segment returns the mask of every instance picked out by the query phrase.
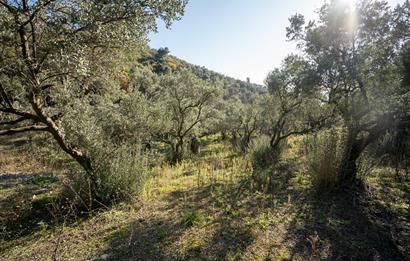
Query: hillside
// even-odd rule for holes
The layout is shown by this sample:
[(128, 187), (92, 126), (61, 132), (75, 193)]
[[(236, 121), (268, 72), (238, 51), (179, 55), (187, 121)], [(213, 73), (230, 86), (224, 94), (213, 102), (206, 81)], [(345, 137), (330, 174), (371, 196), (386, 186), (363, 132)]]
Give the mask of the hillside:
[(162, 73), (185, 70), (190, 70), (199, 78), (211, 84), (221, 83), (225, 92), (224, 97), (225, 100), (235, 97), (239, 97), (244, 101), (248, 100), (252, 94), (263, 94), (267, 91), (266, 87), (261, 85), (236, 79), (211, 70), (203, 66), (193, 64), (169, 54), (170, 53), (169, 49), (165, 47), (157, 50), (151, 49), (143, 54), (139, 61), (146, 66), (150, 66), (155, 73)]

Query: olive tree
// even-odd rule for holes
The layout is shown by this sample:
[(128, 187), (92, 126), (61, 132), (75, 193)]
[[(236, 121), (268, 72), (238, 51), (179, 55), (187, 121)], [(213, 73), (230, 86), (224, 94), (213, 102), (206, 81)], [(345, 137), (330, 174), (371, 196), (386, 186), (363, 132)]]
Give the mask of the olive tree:
[(118, 54), (122, 50), (133, 47), (144, 41), (147, 32), (155, 30), (157, 18), (161, 18), (169, 25), (181, 16), (186, 2), (185, 0), (148, 1), (126, 0), (101, 1), (83, 0), (40, 0), (32, 1), (26, 0), (16, 1), (0, 0), (0, 115), (1, 125), (0, 135), (8, 135), (33, 131), (49, 133), (62, 149), (72, 157), (91, 175), (93, 166), (86, 149), (81, 146), (81, 142), (70, 140), (69, 135), (64, 126), (68, 114), (79, 115), (86, 110), (83, 106), (95, 103), (96, 96), (109, 91), (113, 85), (115, 62), (122, 58)]
[(225, 133), (230, 133), (232, 136), (232, 143), (240, 148), (244, 152), (247, 150), (253, 136), (257, 135), (263, 127), (264, 122), (264, 116), (262, 112), (263, 107), (262, 104), (266, 101), (266, 96), (255, 94), (250, 97), (248, 101), (244, 102), (238, 99), (231, 99), (227, 101), (223, 112), (223, 116), (219, 120), (218, 126), (221, 131)]
[(269, 74), (265, 81), (270, 93), (270, 97), (265, 101), (263, 113), (265, 120), (264, 131), (270, 138), (271, 156), (275, 160), (278, 155), (280, 142), (293, 135), (299, 135), (313, 132), (325, 126), (327, 117), (329, 110), (321, 105), (319, 99), (321, 94), (312, 89), (312, 85), (318, 80), (313, 72), (310, 64), (304, 61), (302, 57), (290, 55), (284, 61), (280, 69), (276, 69)]
[(318, 79), (313, 87), (323, 95), (322, 102), (334, 108), (335, 116), (346, 130), (346, 142), (340, 168), (340, 181), (350, 183), (356, 179), (356, 161), (367, 146), (375, 141), (385, 134), (387, 130), (402, 123), (409, 124), (408, 87), (405, 91), (400, 87), (403, 77), (401, 58), (403, 48), (410, 39), (410, 2), (406, 1), (392, 10), (385, 1), (372, 1), (364, 0), (358, 2), (354, 8), (339, 1), (332, 1), (323, 5), (319, 12), (319, 20), (306, 23), (302, 15), (295, 15), (290, 20), (291, 24), (287, 29), (287, 35), (289, 39), (297, 42), (305, 60), (314, 68), (314, 72)]
[(188, 71), (183, 71), (177, 74), (163, 76), (161, 83), (162, 91), (162, 96), (157, 105), (162, 115), (160, 119), (163, 123), (162, 127), (157, 135), (159, 140), (169, 145), (171, 150), (171, 162), (174, 163), (182, 159), (185, 140), (188, 136), (192, 134), (203, 124), (208, 120), (213, 117), (213, 104), (219, 93), (218, 87), (209, 85), (195, 76), (195, 75)]

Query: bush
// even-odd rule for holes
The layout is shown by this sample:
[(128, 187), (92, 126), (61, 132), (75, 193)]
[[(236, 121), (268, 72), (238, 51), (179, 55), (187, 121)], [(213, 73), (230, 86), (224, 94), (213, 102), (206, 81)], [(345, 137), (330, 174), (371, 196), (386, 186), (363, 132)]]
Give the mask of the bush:
[(321, 132), (315, 136), (308, 138), (310, 144), (308, 154), (308, 160), (309, 174), (311, 175), (313, 183), (319, 190), (326, 189), (330, 189), (334, 187), (338, 184), (338, 176), (343, 152), (344, 136), (342, 132), (338, 129), (332, 129)]
[(94, 170), (92, 179), (84, 173), (76, 173), (71, 175), (70, 190), (77, 200), (88, 208), (107, 206), (122, 201), (129, 201), (139, 194), (141, 188), (149, 174), (148, 155), (144, 154), (140, 145), (133, 146), (129, 145), (122, 145), (114, 149), (110, 150), (106, 148), (102, 149), (93, 149), (91, 156), (93, 160), (93, 166)]
[(140, 190), (149, 173), (148, 158), (143, 152), (140, 145), (133, 146), (127, 145), (122, 145), (114, 150), (112, 153), (103, 153), (95, 155), (95, 171), (97, 179), (97, 189), (99, 198), (105, 202), (116, 202), (124, 200), (129, 200), (139, 193)]
[(192, 139), (191, 137), (190, 143), (190, 147), (191, 153), (196, 154), (200, 153), (199, 152), (200, 145), (200, 141), (197, 137), (193, 137)]
[(271, 192), (282, 189), (288, 185), (290, 180), (294, 175), (295, 171), (294, 164), (295, 163), (282, 160), (279, 160), (273, 165), (267, 169), (254, 171), (252, 177), (253, 187), (260, 191), (267, 192)]
[[(410, 167), (410, 128), (394, 126), (396, 127), (388, 132), (375, 143), (370, 145), (368, 149), (367, 149), (369, 156), (375, 159), (379, 159), (378, 165), (388, 167), (394, 168), (395, 172), (395, 176), (398, 181), (402, 180), (403, 178), (407, 178)], [(400, 174), (403, 172), (404, 176)]]

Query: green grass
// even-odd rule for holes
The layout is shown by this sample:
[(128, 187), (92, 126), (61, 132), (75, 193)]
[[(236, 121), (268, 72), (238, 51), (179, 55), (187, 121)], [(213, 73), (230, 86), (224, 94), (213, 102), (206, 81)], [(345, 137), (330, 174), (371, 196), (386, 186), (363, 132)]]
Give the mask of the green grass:
[(182, 224), (187, 227), (198, 226), (202, 225), (205, 221), (205, 217), (198, 211), (194, 209), (184, 209), (181, 214)]
[[(386, 260), (399, 257), (399, 253), (386, 242), (393, 242), (402, 253), (409, 255), (408, 220), (409, 187), (407, 183), (398, 183), (381, 173), (367, 180), (367, 192), (358, 194), (354, 191), (347, 193), (319, 194), (313, 193), (310, 177), (298, 168), (289, 179), (278, 178), (278, 189), (271, 193), (263, 193), (243, 186), (243, 182), (252, 173), (248, 159), (231, 150), (228, 144), (220, 143), (214, 144), (217, 137), (207, 137), (209, 145), (201, 149), (201, 155), (192, 156), (174, 167), (166, 165), (154, 167), (152, 176), (143, 187), (141, 196), (132, 203), (122, 204), (94, 213), (90, 216), (62, 219), (54, 221), (38, 216), (31, 232), (15, 236), (11, 239), (0, 241), (0, 259), (5, 260), (58, 260), (255, 260), (308, 260), (314, 257), (329, 260), (369, 259), (379, 257)], [(20, 191), (27, 190), (27, 207), (22, 210), (47, 208), (61, 185), (60, 180), (54, 181), (40, 176), (30, 183), (19, 183)], [(18, 190), (1, 188), (0, 195), (4, 194), (4, 199), (19, 195)], [(295, 158), (294, 150), (289, 154), (294, 162)], [(315, 246), (310, 242), (315, 238)]]

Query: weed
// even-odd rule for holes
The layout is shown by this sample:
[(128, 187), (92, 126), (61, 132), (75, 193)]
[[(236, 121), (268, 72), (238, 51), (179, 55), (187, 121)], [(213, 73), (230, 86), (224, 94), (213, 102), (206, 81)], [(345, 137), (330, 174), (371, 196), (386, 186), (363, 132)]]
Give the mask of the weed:
[(42, 195), (38, 196), (34, 195), (33, 197), (32, 204), (33, 208), (42, 208), (46, 207), (46, 206), (51, 204), (56, 200), (56, 196), (51, 195)]
[(270, 226), (276, 226), (277, 224), (277, 220), (269, 213), (263, 213), (258, 217), (257, 222), (257, 224), (259, 228), (263, 231), (267, 231)]
[(57, 179), (53, 177), (40, 177), (33, 181), (37, 185), (49, 185), (57, 181)]
[(182, 222), (185, 227), (189, 227), (202, 225), (205, 221), (205, 218), (201, 213), (194, 209), (184, 209), (181, 214)]

